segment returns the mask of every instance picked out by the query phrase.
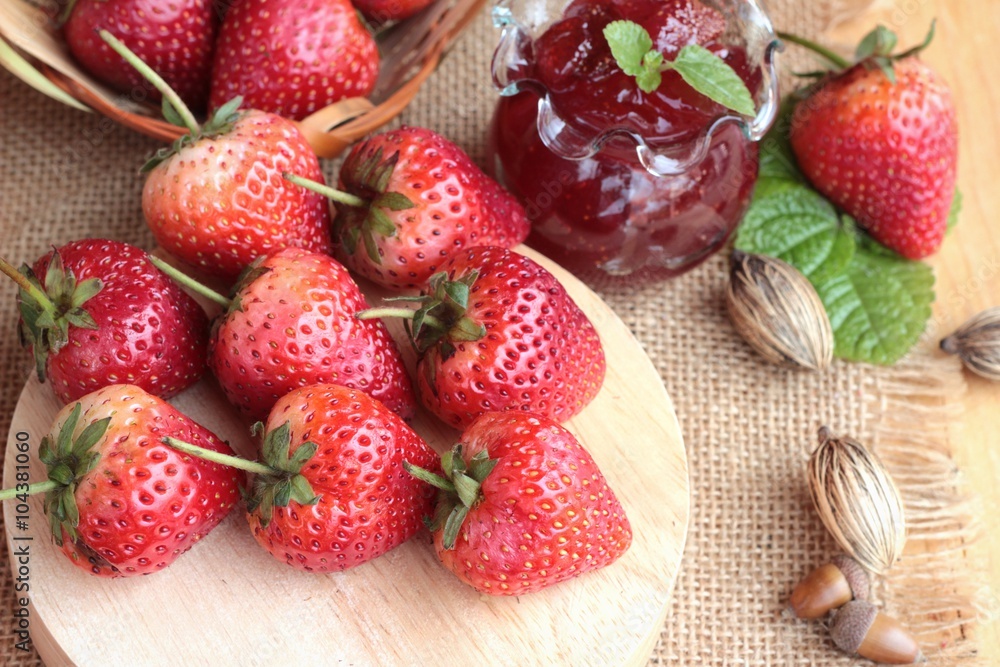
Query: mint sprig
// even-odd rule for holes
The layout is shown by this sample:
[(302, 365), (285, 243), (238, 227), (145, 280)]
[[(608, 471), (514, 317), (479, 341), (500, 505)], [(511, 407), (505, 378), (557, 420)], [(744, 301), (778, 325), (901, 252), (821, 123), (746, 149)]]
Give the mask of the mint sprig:
[[(836, 357), (848, 360), (890, 365), (902, 358), (920, 338), (930, 317), (934, 294), (934, 277), (931, 267), (923, 262), (908, 260), (880, 245), (858, 229), (851, 218), (839, 211), (809, 184), (799, 170), (787, 141), (790, 104), (761, 143), (760, 172), (751, 205), (737, 232), (735, 247), (745, 252), (773, 256), (792, 264), (810, 280), (822, 300), (834, 331)], [(954, 224), (961, 205), (961, 195), (956, 192), (949, 224)]]
[(675, 70), (687, 84), (703, 95), (727, 108), (745, 116), (755, 116), (756, 110), (751, 93), (739, 75), (720, 57), (700, 45), (693, 44), (682, 47), (674, 61), (666, 60), (662, 53), (654, 49), (653, 40), (643, 27), (631, 21), (619, 20), (605, 26), (604, 34), (618, 65), (627, 75), (635, 77), (639, 88), (648, 94), (655, 91), (662, 83), (662, 71)]

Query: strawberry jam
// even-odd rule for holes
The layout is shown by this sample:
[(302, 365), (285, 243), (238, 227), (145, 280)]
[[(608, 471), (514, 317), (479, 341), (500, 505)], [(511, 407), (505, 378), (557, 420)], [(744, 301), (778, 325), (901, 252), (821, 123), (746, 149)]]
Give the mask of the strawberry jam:
[[(664, 71), (661, 86), (646, 94), (617, 65), (602, 32), (609, 22), (624, 18), (641, 24), (653, 38), (655, 48), (671, 61), (686, 44), (697, 43), (716, 53), (740, 75), (752, 92), (760, 86), (761, 76), (748, 62), (745, 49), (724, 45), (727, 22), (722, 13), (693, 0), (576, 0), (525, 51), (514, 77), (531, 83), (499, 101), (492, 123), (490, 145), (498, 178), (523, 202), (534, 227), (528, 243), (572, 269), (597, 267), (618, 275), (649, 267), (673, 276), (690, 268), (721, 247), (747, 208), (757, 172), (757, 150), (738, 122), (716, 122), (732, 113), (692, 89), (674, 71)], [(637, 145), (647, 151), (649, 170), (640, 162)]]

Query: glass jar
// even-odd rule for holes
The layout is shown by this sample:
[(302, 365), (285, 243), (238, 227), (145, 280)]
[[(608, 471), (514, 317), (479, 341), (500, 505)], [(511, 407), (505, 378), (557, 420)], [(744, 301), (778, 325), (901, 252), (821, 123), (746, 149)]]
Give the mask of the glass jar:
[[(500, 0), (493, 10), (494, 21), (503, 30), (492, 64), (492, 77), (501, 94), (490, 128), (493, 174), (524, 204), (533, 225), (529, 244), (573, 270), (598, 267), (611, 274), (626, 274), (648, 267), (668, 276), (687, 271), (722, 246), (747, 209), (757, 173), (757, 143), (773, 122), (779, 105), (774, 57), (778, 43), (770, 21), (755, 0)], [(615, 18), (628, 18), (644, 25), (669, 60), (687, 43), (698, 42), (720, 56), (742, 77), (754, 98), (757, 114), (753, 119), (729, 111), (691, 89), (675, 72), (664, 72), (662, 84), (651, 94), (645, 94), (615, 65), (601, 31), (604, 24)]]

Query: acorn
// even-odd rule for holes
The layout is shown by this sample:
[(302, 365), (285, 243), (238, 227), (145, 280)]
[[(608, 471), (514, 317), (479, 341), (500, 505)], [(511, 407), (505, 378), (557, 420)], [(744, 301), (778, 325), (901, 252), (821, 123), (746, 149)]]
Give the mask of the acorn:
[(877, 608), (869, 602), (861, 600), (855, 600), (845, 604), (835, 615), (830, 627), (830, 633), (837, 647), (846, 653), (863, 657), (878, 663), (889, 664), (911, 664), (926, 661), (914, 637), (896, 620), (879, 612)]
[(950, 354), (957, 354), (968, 369), (989, 380), (1000, 381), (1000, 307), (994, 307), (977, 314), (956, 331), (940, 342), (941, 349)]
[(838, 555), (825, 564), (814, 570), (796, 585), (789, 599), (789, 606), (795, 616), (801, 619), (816, 619), (852, 600), (867, 600), (870, 592), (870, 581), (867, 573), (858, 562), (846, 555)]

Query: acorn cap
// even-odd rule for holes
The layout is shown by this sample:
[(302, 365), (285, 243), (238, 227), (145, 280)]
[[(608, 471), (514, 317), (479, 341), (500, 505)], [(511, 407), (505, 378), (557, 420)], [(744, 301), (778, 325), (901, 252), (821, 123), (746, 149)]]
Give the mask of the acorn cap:
[(926, 661), (913, 636), (896, 620), (879, 612), (877, 608), (867, 601), (857, 600), (847, 603), (837, 612), (830, 627), (831, 637), (838, 648), (851, 655), (859, 655), (878, 663), (891, 664), (911, 664)]
[(870, 596), (871, 585), (869, 576), (866, 570), (854, 559), (849, 556), (841, 554), (831, 559), (831, 563), (837, 567), (843, 574), (849, 584), (854, 600), (868, 600)]

